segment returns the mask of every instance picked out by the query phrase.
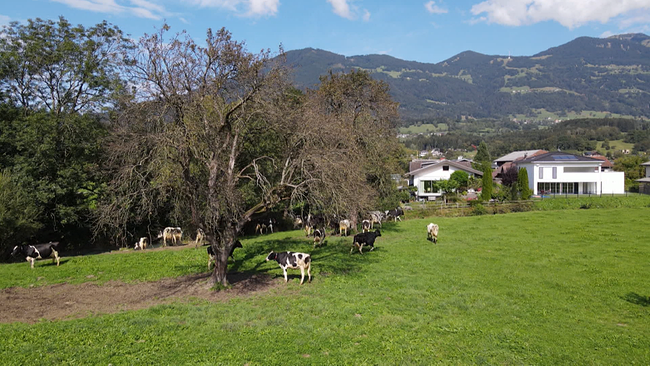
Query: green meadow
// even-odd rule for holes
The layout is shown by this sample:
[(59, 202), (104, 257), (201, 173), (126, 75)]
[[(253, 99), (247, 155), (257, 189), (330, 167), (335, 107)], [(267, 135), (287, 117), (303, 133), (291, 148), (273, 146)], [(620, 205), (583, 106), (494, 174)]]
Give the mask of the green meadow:
[[(500, 364), (580, 365), (650, 364), (650, 227), (647, 223), (650, 209), (646, 206), (633, 208), (554, 210), (466, 217), (436, 217), (385, 224), (373, 252), (349, 254), (352, 239), (329, 236), (324, 247), (314, 249), (299, 230), (243, 239), (244, 248), (236, 251), (231, 271), (272, 276), (282, 284), (265, 292), (217, 303), (195, 300), (72, 320), (0, 324), (0, 361), (8, 365), (65, 364), (96, 365), (295, 365), (299, 364), (368, 365)], [(206, 257), (204, 250), (189, 248), (181, 250), (119, 253), (65, 258), (59, 268), (41, 260), (32, 271), (26, 262), (0, 265), (0, 287), (35, 287), (64, 282), (149, 281), (205, 271)], [(299, 270), (290, 271), (289, 284), (285, 284), (278, 264), (263, 261), (270, 249), (311, 252), (313, 257), (312, 282), (299, 286)], [(439, 244), (426, 241), (426, 226), (430, 221), (440, 225)]]

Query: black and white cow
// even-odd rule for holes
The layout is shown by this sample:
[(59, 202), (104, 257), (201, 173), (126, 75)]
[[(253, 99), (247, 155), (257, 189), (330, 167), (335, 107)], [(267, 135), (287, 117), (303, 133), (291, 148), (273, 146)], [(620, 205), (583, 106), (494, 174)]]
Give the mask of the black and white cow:
[(31, 245), (19, 245), (14, 247), (12, 254), (14, 256), (24, 255), (27, 261), (31, 263), (31, 268), (34, 269), (34, 262), (38, 259), (52, 258), (57, 264), (59, 267), (60, 259), (57, 249), (59, 242), (51, 242), (47, 243)]
[(313, 248), (317, 248), (316, 247), (324, 244), (325, 236), (325, 230), (323, 229), (316, 229), (313, 234), (314, 240)]
[(362, 223), (362, 232), (369, 232), (371, 228), (371, 221), (369, 220), (363, 220)]
[[(208, 265), (208, 272), (211, 268), (211, 264), (215, 263), (215, 268), (216, 266), (216, 256), (214, 251), (211, 245), (207, 247), (207, 252), (209, 256)], [(233, 253), (236, 248), (243, 248), (242, 244), (238, 239), (233, 246), (230, 251), (229, 256), (230, 257), (234, 259)]]
[(395, 222), (398, 220), (401, 221), (401, 217), (399, 217), (404, 215), (404, 212), (401, 207), (398, 207), (395, 209), (384, 212), (386, 213), (386, 217), (393, 217)]
[(267, 257), (265, 261), (276, 260), (280, 266), (283, 270), (285, 282), (288, 282), (287, 270), (288, 268), (297, 269), (299, 268), (301, 271), (301, 280), (300, 284), (302, 285), (304, 281), (305, 269), (307, 269), (308, 277), (311, 283), (311, 276), (310, 272), (311, 268), (311, 257), (309, 254), (296, 252), (284, 252), (276, 253), (271, 251)]
[(374, 250), (374, 245), (375, 239), (381, 235), (380, 230), (378, 229), (373, 232), (366, 232), (357, 234), (354, 236), (353, 243), (350, 253), (351, 254), (356, 246), (362, 255), (362, 249), (365, 244), (371, 247), (370, 251)]

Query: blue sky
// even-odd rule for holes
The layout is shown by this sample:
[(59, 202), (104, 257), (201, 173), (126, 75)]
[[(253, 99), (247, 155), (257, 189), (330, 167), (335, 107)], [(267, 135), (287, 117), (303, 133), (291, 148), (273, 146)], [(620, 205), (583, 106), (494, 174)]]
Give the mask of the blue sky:
[(406, 60), (435, 63), (449, 58), (463, 51), (470, 50), (491, 55), (529, 56), (581, 36), (603, 37), (615, 34), (638, 32), (650, 34), (650, 0), (422, 0), (418, 1), (358, 0), (24, 0), (20, 1), (5, 1), (0, 10), (0, 24), (37, 18), (54, 19), (62, 15), (74, 24), (93, 25), (103, 20), (107, 20), (135, 38), (154, 31), (166, 21), (175, 31), (185, 30), (198, 41), (204, 38), (207, 28), (217, 29), (224, 27), (233, 34), (234, 39), (245, 42), (249, 51), (255, 53), (267, 48), (276, 51), (281, 43), (285, 50), (313, 47), (349, 56), (371, 54), (386, 54)]

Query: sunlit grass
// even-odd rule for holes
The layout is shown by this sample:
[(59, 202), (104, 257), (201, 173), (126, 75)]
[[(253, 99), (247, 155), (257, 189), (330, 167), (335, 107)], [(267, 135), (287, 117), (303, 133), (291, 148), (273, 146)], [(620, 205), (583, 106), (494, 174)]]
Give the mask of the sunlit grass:
[[(201, 301), (190, 304), (159, 305), (151, 309), (65, 321), (0, 325), (0, 356), (4, 364), (240, 364), (259, 365), (328, 364), (372, 365), (379, 364), (647, 364), (650, 359), (650, 322), (648, 260), (650, 256), (648, 208), (623, 208), (532, 212), (470, 217), (422, 219), (386, 224), (373, 252), (348, 255), (352, 238), (329, 237), (327, 245), (312, 252), (311, 243), (298, 232), (281, 233), (243, 240), (244, 250), (236, 253), (232, 270), (268, 273), (281, 281), (282, 273), (276, 263), (262, 261), (270, 249), (311, 251), (314, 258), (312, 283), (300, 286), (295, 270), (289, 283), (264, 294), (214, 304)], [(205, 267), (204, 253), (188, 249), (166, 253), (105, 255), (93, 262), (72, 261), (58, 269), (77, 267), (84, 275), (94, 266), (109, 267), (111, 263), (137, 257), (139, 264), (151, 270), (156, 256), (172, 256), (161, 265), (171, 267), (179, 260), (183, 269), (169, 269), (167, 275), (179, 272), (191, 273)], [(438, 245), (426, 241), (426, 223), (433, 221), (441, 227)], [(2, 282), (20, 281), (5, 270), (25, 263), (0, 266)]]

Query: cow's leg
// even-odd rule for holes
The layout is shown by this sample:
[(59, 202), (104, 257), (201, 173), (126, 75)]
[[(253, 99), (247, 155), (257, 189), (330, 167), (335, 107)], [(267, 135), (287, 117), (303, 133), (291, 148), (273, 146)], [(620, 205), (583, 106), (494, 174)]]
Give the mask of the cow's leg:
[(281, 267), (283, 268), (283, 272), (285, 280), (285, 284), (286, 283), (288, 282), (287, 269), (286, 267)]
[(57, 251), (53, 249), (52, 248), (52, 252), (54, 256), (53, 261), (54, 264), (55, 259), (58, 267), (60, 263), (60, 258)]
[(364, 244), (362, 242), (359, 247), (359, 250), (360, 254), (363, 254), (362, 249)]
[(352, 254), (353, 250), (354, 252), (355, 246), (357, 246), (356, 243), (353, 243), (352, 247), (351, 248), (350, 254)]
[(27, 257), (26, 259), (29, 263), (30, 262), (32, 270), (33, 268), (34, 270), (34, 265), (35, 259), (30, 257)]
[(302, 266), (300, 267), (301, 273), (301, 280), (300, 285), (302, 285), (304, 281), (304, 274), (305, 276), (304, 266)]
[(311, 259), (307, 267), (308, 276), (309, 280), (310, 283), (311, 281), (311, 276), (310, 272), (311, 268)]
[(371, 247), (370, 251), (373, 251), (375, 247), (373, 246), (375, 245), (371, 245)]

